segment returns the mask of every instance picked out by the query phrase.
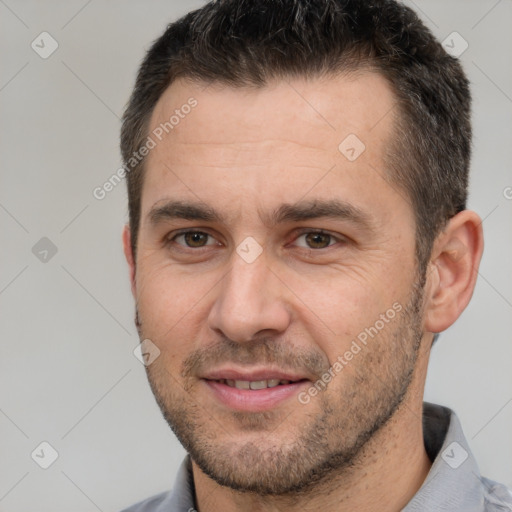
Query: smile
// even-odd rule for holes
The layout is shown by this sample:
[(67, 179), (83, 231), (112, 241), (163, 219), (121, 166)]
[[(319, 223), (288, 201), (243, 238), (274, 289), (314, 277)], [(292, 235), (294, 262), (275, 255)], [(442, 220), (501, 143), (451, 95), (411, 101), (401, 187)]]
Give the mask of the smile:
[(272, 388), (277, 386), (282, 385), (290, 384), (291, 380), (278, 379), (258, 380), (252, 381), (242, 380), (222, 379), (216, 381), (226, 385), (233, 388), (248, 390), (259, 390), (267, 388)]
[(311, 383), (308, 379), (303, 379), (295, 381), (277, 379), (244, 380), (236, 379), (201, 379), (207, 388), (208, 394), (212, 397), (214, 402), (232, 410), (251, 412), (262, 412), (275, 409), (284, 405), (286, 401), (294, 398)]

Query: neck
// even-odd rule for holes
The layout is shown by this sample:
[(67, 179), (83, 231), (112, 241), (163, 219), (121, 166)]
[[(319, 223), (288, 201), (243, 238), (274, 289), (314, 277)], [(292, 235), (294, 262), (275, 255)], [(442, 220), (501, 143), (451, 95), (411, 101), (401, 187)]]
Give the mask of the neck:
[(241, 510), (249, 512), (269, 511), (291, 512), (307, 510), (313, 512), (340, 512), (358, 510), (369, 512), (395, 512), (403, 509), (421, 487), (431, 467), (431, 463), (425, 451), (422, 424), (422, 403), (424, 375), (420, 369), (416, 367), (415, 376), (404, 401), (392, 417), (364, 446), (354, 463), (332, 475), (330, 479), (308, 493), (292, 496), (264, 496), (236, 491), (219, 485), (201, 471), (196, 464), (192, 462), (197, 501), (199, 512), (215, 512), (219, 510), (226, 512), (237, 512)]

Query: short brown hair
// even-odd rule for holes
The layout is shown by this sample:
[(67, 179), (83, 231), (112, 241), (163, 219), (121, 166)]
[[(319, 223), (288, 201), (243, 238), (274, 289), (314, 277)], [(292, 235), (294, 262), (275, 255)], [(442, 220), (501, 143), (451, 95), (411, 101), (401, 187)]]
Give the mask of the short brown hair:
[[(163, 93), (176, 78), (187, 78), (201, 83), (218, 82), (234, 87), (262, 87), (274, 78), (316, 77), (367, 68), (379, 73), (388, 80), (398, 101), (399, 111), (394, 124), (395, 130), (387, 159), (389, 167), (387, 178), (403, 190), (414, 210), (416, 221), (416, 256), (423, 275), (430, 257), (433, 242), (450, 217), (466, 208), (471, 142), (470, 106), (471, 100), (468, 81), (458, 60), (449, 55), (411, 9), (394, 0), (216, 0), (170, 24), (162, 36), (154, 42), (141, 65), (133, 92), (123, 117), (121, 149), (125, 165), (147, 138), (150, 118), (156, 104)], [(144, 170), (144, 159), (127, 174), (132, 251), (136, 253)]]

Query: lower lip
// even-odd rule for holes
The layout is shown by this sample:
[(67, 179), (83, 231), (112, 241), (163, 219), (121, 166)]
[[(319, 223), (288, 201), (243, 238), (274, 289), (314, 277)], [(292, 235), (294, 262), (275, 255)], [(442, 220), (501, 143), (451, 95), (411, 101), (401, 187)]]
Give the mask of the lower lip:
[(276, 386), (272, 388), (266, 388), (258, 390), (248, 390), (235, 388), (214, 380), (203, 380), (219, 401), (230, 408), (242, 411), (260, 412), (272, 409), (286, 400), (298, 395), (301, 389), (307, 386), (309, 381), (305, 380)]

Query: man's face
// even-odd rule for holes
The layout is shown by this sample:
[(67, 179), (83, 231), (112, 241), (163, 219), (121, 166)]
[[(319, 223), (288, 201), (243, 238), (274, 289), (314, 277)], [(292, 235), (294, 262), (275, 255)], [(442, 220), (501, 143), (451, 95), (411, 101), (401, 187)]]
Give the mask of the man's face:
[(373, 73), (311, 81), (282, 81), (254, 90), (175, 82), (160, 99), (151, 118), (150, 134), (193, 97), (198, 103), (193, 109), (183, 109), (179, 120), (147, 156), (134, 284), (142, 339), (148, 339), (160, 349), (160, 356), (147, 367), (149, 382), (165, 417), (200, 469), (220, 484), (264, 494), (280, 494), (306, 487), (351, 462), (368, 440), (397, 410), (411, 382), (422, 332), (421, 291), (416, 286), (414, 214), (404, 192), (387, 183), (384, 155), (391, 141), (394, 101), (386, 81)]

